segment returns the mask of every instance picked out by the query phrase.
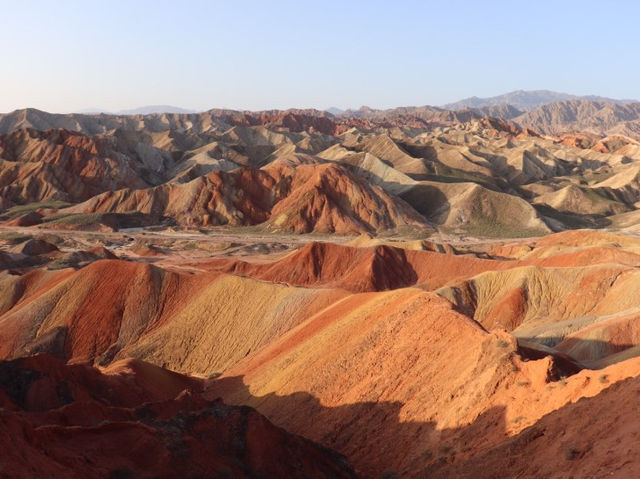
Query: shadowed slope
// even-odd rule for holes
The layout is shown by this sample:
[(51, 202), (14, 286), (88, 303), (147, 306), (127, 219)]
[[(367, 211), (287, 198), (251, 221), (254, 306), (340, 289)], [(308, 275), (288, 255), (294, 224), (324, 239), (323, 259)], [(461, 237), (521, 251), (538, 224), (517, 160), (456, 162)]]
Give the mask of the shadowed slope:
[[(381, 293), (368, 293), (351, 296), (304, 322), (270, 345), (241, 361), (208, 387), (210, 397), (221, 396), (231, 403), (253, 405), (277, 424), (334, 448), (347, 455), (365, 477), (375, 477), (387, 470), (394, 470), (403, 477), (417, 477), (451, 448), (476, 451), (497, 444), (577, 397), (595, 395), (607, 386), (595, 378), (603, 372), (582, 371), (561, 383), (553, 383), (555, 365), (551, 357), (533, 361), (519, 358), (515, 338), (501, 332), (487, 333), (473, 321), (453, 310), (448, 302), (432, 294), (410, 288)], [(621, 368), (605, 370), (612, 380), (640, 373), (638, 360)], [(451, 429), (460, 430), (475, 422), (473, 435), (448, 434)], [(492, 412), (495, 408), (504, 410), (500, 414)]]
[(6, 477), (101, 478), (139, 477), (143, 478), (198, 477), (354, 477), (350, 467), (340, 455), (275, 427), (252, 409), (227, 406), (218, 401), (205, 401), (198, 392), (202, 385), (199, 381), (139, 362), (121, 364), (102, 373), (84, 365), (66, 366), (51, 357), (42, 355), (8, 362), (0, 362), (0, 404), (3, 409), (0, 415), (0, 443), (3, 448), (0, 465)]
[[(582, 398), (542, 417), (536, 424), (496, 446), (484, 448), (478, 453), (465, 455), (451, 465), (447, 464), (431, 469), (429, 478), (476, 478), (497, 479), (505, 477), (505, 470), (512, 477), (537, 477), (560, 478), (589, 477), (610, 477), (621, 478), (636, 477), (640, 472), (640, 456), (637, 449), (633, 446), (639, 433), (637, 422), (628, 419), (639, 414), (637, 398), (640, 393), (640, 382), (636, 376), (610, 386), (594, 397)], [(607, 375), (602, 375), (600, 380), (609, 383), (610, 379)]]

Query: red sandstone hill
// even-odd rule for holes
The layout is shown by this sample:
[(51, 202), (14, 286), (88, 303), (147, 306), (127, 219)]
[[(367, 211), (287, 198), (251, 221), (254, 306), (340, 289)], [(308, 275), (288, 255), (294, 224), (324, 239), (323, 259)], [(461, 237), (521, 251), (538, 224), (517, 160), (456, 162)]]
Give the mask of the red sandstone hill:
[(7, 276), (0, 283), (0, 359), (19, 357), (40, 352), (48, 352), (63, 360), (95, 362), (99, 364), (109, 364), (115, 360), (131, 357), (143, 359), (180, 371), (207, 374), (223, 370), (244, 356), (248, 350), (261, 347), (321, 309), (345, 296), (347, 292), (339, 290), (307, 290), (215, 273), (195, 275), (180, 274), (150, 265), (116, 260), (102, 260), (76, 271), (69, 269), (50, 271), (36, 270), (21, 276)]
[[(0, 130), (9, 132), (0, 138), (0, 219), (20, 227), (55, 220), (54, 228), (112, 229), (125, 226), (116, 223), (104, 226), (98, 216), (61, 221), (49, 217), (62, 202), (78, 203), (103, 193), (127, 190), (108, 202), (124, 203), (128, 210), (156, 208), (161, 214), (169, 202), (169, 212), (179, 225), (253, 225), (264, 222), (271, 229), (300, 232), (365, 231), (394, 229), (414, 222), (387, 220), (395, 212), (369, 196), (360, 201), (359, 192), (375, 185), (400, 196), (416, 211), (447, 233), (505, 237), (533, 235), (570, 228), (633, 224), (632, 218), (621, 214), (637, 209), (638, 189), (635, 163), (640, 157), (640, 147), (622, 131), (611, 131), (609, 138), (581, 134), (559, 140), (542, 137), (510, 121), (486, 117), (480, 110), (448, 111), (428, 106), (381, 111), (365, 110), (338, 116), (313, 110), (247, 112), (215, 110), (198, 114), (161, 114), (122, 116), (100, 115), (52, 115), (32, 109), (0, 116)], [(237, 168), (263, 167), (275, 182), (296, 180), (303, 189), (289, 189), (283, 197), (282, 183), (266, 205), (255, 204), (248, 217), (233, 192), (210, 192), (208, 174), (219, 175), (224, 186), (233, 187)], [(339, 175), (282, 174), (274, 163), (305, 156), (303, 163), (317, 163), (321, 157), (349, 171), (353, 181), (364, 180), (368, 187), (349, 187)], [(604, 106), (599, 111), (616, 126), (619, 114)], [(271, 188), (262, 179), (252, 179), (263, 192)], [(624, 104), (621, 113), (636, 107)]]
[[(639, 302), (625, 292), (637, 286), (640, 255), (601, 245), (572, 251), (579, 235), (566, 233), (539, 240), (539, 246), (520, 260), (482, 259), (472, 256), (403, 249), (386, 245), (359, 248), (314, 242), (278, 260), (255, 262), (221, 259), (201, 261), (199, 268), (211, 272), (189, 275), (146, 264), (116, 260), (98, 260), (107, 253), (50, 253), (72, 265), (96, 261), (80, 270), (34, 271), (21, 275), (6, 275), (0, 283), (0, 357), (9, 358), (46, 351), (66, 360), (86, 360), (106, 364), (131, 355), (182, 371), (210, 373), (230, 366), (250, 349), (260, 348), (320, 310), (352, 293), (386, 291), (410, 286), (435, 291), (486, 328), (504, 327), (523, 337), (544, 339), (551, 332), (562, 351), (574, 351), (580, 361), (598, 360), (640, 343), (632, 321)], [(591, 337), (616, 336), (615, 344), (581, 349), (575, 345), (583, 331)], [(569, 253), (557, 248), (568, 242)], [(612, 315), (628, 310), (628, 314), (616, 318)], [(601, 240), (619, 241), (615, 236)]]
[(125, 212), (136, 211), (160, 217), (170, 217), (185, 225), (252, 225), (263, 224), (267, 229), (302, 233), (329, 232), (343, 234), (395, 229), (405, 227), (429, 228), (425, 220), (403, 201), (387, 193), (382, 189), (351, 173), (338, 164), (303, 164), (299, 165), (273, 164), (263, 169), (242, 168), (229, 172), (216, 171), (183, 184), (167, 184), (152, 188), (137, 190), (128, 189), (106, 192), (78, 205), (62, 210), (63, 213)]
[[(608, 464), (605, 450), (598, 446), (598, 435), (580, 438), (580, 427), (602, 431), (608, 422), (582, 414), (575, 417), (562, 409), (578, 398), (595, 396), (611, 384), (640, 372), (638, 359), (599, 371), (584, 371), (564, 379), (565, 372), (554, 372), (555, 364), (550, 356), (534, 360), (521, 356), (514, 339), (501, 331), (487, 333), (473, 321), (453, 310), (448, 302), (414, 287), (387, 292), (353, 295), (325, 309), (269, 345), (244, 359), (209, 386), (212, 397), (220, 395), (230, 403), (252, 405), (277, 424), (347, 454), (363, 477), (377, 477), (386, 472), (402, 477), (430, 477), (436, 470), (440, 477), (457, 477), (455, 472), (474, 454), (481, 458), (464, 469), (470, 477), (504, 477), (505, 470), (550, 471), (546, 477), (553, 477), (553, 460), (561, 471), (571, 471), (564, 452), (576, 448), (581, 459), (577, 465), (582, 471), (597, 470), (637, 471), (637, 461), (626, 464), (623, 456), (615, 455)], [(549, 432), (553, 451), (539, 456), (527, 450), (531, 438), (526, 428), (540, 421)], [(607, 432), (607, 444), (615, 444), (615, 439), (639, 433), (637, 423), (629, 423), (629, 430)], [(618, 416), (633, 417), (637, 407), (621, 400)], [(562, 419), (562, 427), (543, 417), (556, 411)], [(528, 458), (522, 462), (509, 455), (512, 448)], [(541, 452), (547, 442), (542, 438), (532, 449)], [(564, 428), (572, 432), (566, 439), (562, 437)], [(493, 447), (500, 457), (487, 453)], [(591, 455), (588, 447), (599, 451)], [(482, 464), (492, 464), (486, 471)]]
[(124, 146), (117, 137), (89, 137), (64, 130), (39, 131), (32, 129), (22, 129), (0, 137), (0, 196), (16, 203), (53, 200), (74, 202), (81, 201), (107, 190), (126, 188), (143, 188), (160, 181), (160, 177), (153, 170), (157, 171), (170, 161), (170, 155), (150, 148), (143, 154), (136, 154), (134, 145)]
[(354, 292), (379, 291), (399, 288), (417, 284), (432, 289), (440, 287), (456, 279), (466, 277), (470, 274), (511, 267), (517, 265), (503, 262), (425, 251), (410, 250), (386, 245), (359, 248), (328, 243), (311, 242), (300, 249), (283, 258), (273, 262), (251, 263), (240, 260), (222, 259), (209, 261), (209, 268), (277, 283), (310, 287), (339, 288)]
[[(85, 268), (5, 274), (0, 277), (0, 356), (5, 359), (46, 352), (70, 363), (73, 380), (53, 367), (20, 401), (22, 386), (0, 397), (1, 408), (17, 410), (5, 425), (18, 438), (23, 430), (40, 442), (19, 444), (39, 462), (43, 453), (61, 457), (91, 441), (122, 459), (121, 469), (159, 471), (126, 455), (116, 446), (124, 440), (138, 441), (158, 456), (165, 471), (175, 467), (173, 445), (166, 451), (157, 441), (174, 422), (190, 424), (206, 438), (170, 429), (190, 447), (190, 459), (211, 446), (207, 407), (195, 393), (174, 400), (176, 394), (203, 382), (171, 373), (142, 361), (193, 375), (221, 378), (205, 380), (207, 399), (254, 407), (277, 425), (345, 454), (364, 477), (411, 477), (500, 476), (506, 470), (534, 476), (536, 469), (552, 477), (553, 469), (547, 464), (554, 454), (563, 458), (557, 469), (568, 477), (574, 464), (580, 471), (613, 471), (633, 477), (637, 462), (598, 448), (606, 423), (635, 415), (634, 390), (617, 389), (616, 383), (640, 375), (638, 320), (639, 300), (628, 292), (637, 289), (640, 243), (637, 238), (605, 233), (574, 231), (539, 238), (499, 243), (459, 243), (441, 253), (400, 248), (413, 245), (406, 242), (359, 247), (312, 243), (276, 260), (191, 259), (201, 272), (119, 260), (97, 261)], [(133, 425), (140, 400), (171, 405), (152, 407), (171, 424)], [(588, 412), (601, 413), (606, 401), (597, 398), (610, 387), (621, 394), (615, 413), (593, 421)], [(125, 381), (127, 390), (109, 380), (83, 379), (84, 361), (106, 366), (102, 374)], [(603, 445), (637, 434), (636, 425), (608, 435)], [(88, 391), (96, 391), (108, 406), (94, 410)], [(539, 431), (551, 435), (550, 452), (542, 454)], [(526, 462), (502, 460), (511, 450), (527, 458)], [(570, 404), (583, 398), (593, 398), (593, 408)], [(77, 428), (54, 434), (63, 420)], [(9, 379), (0, 384), (19, 385), (25, 381)], [(82, 431), (84, 441), (75, 441), (75, 431)], [(483, 247), (493, 259), (480, 259)], [(84, 473), (87, 466), (68, 463)], [(65, 406), (69, 390), (75, 399)], [(76, 410), (84, 422), (74, 422)], [(60, 376), (71, 385), (59, 386)], [(577, 419), (571, 411), (584, 411)], [(89, 422), (95, 417), (107, 424)], [(583, 438), (580, 430), (593, 431)]]
[(333, 116), (325, 112), (321, 112), (316, 110), (287, 110), (283, 111), (269, 111), (253, 113), (246, 112), (241, 115), (229, 115), (222, 117), (231, 124), (237, 125), (241, 124), (283, 127), (293, 132), (314, 131), (330, 135), (334, 135), (338, 130), (338, 126)]
[(269, 423), (265, 418), (250, 408), (227, 406), (220, 401), (205, 401), (200, 394), (202, 382), (137, 361), (120, 363), (101, 372), (85, 365), (66, 365), (49, 356), (41, 355), (17, 360), (0, 362), (0, 442), (3, 452), (0, 456), (0, 471), (4, 477), (98, 478), (150, 477), (283, 477), (316, 478), (355, 477), (344, 457), (298, 436), (291, 435)]

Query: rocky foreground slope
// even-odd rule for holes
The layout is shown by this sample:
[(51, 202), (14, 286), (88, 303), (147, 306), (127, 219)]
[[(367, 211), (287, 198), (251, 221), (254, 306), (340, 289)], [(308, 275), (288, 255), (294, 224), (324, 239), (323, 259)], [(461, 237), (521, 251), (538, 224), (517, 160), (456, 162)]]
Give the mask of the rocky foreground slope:
[(4, 477), (98, 478), (143, 477), (298, 477), (313, 478), (355, 477), (347, 461), (340, 455), (300, 437), (291, 435), (274, 426), (251, 408), (227, 406), (218, 400), (203, 400), (201, 381), (183, 376), (137, 361), (120, 362), (100, 371), (85, 365), (66, 365), (47, 355), (38, 355), (23, 359), (0, 362), (0, 426), (3, 451), (0, 468)]
[[(222, 464), (233, 451), (209, 442), (208, 428), (226, 428), (249, 413), (216, 403), (252, 406), (276, 425), (346, 456), (360, 477), (452, 477), (503, 477), (505, 472), (546, 477), (570, 477), (577, 469), (586, 475), (624, 477), (636, 475), (639, 465), (633, 453), (619, 454), (612, 444), (638, 433), (634, 421), (626, 421), (626, 427), (606, 432), (607, 424), (635, 415), (633, 396), (640, 372), (637, 294), (640, 243), (635, 237), (588, 231), (572, 231), (534, 239), (447, 244), (422, 240), (400, 241), (362, 236), (345, 245), (314, 242), (293, 247), (290, 252), (231, 256), (238, 246), (221, 244), (206, 254), (148, 237), (147, 250), (118, 248), (119, 259), (93, 260), (88, 266), (51, 267), (75, 240), (72, 233), (59, 242), (59, 251), (31, 251), (35, 262), (10, 267), (0, 274), (0, 356), (10, 370), (36, 370), (0, 381), (6, 389), (6, 427), (28, 431), (78, 431), (107, 448), (129, 437), (141, 438), (161, 459), (157, 466), (139, 463), (127, 452), (116, 450), (124, 468), (162, 472), (178, 466), (186, 446), (192, 459), (205, 450), (221, 451), (193, 464)], [(334, 474), (351, 474), (342, 459), (315, 446), (290, 445), (279, 430), (264, 433), (260, 428), (246, 431), (246, 444), (285, 446), (267, 454), (288, 466), (300, 455), (301, 466)], [(38, 458), (33, 467), (77, 467), (63, 453), (70, 450), (101, 463), (101, 451), (86, 450), (71, 432), (30, 443), (27, 436), (21, 446)], [(173, 450), (163, 428), (179, 419), (190, 418)], [(151, 408), (159, 418), (147, 424), (139, 411)], [(264, 478), (289, 471), (265, 469)], [(59, 446), (42, 448), (53, 437)], [(18, 254), (3, 246), (9, 259)], [(102, 373), (87, 367), (87, 362), (103, 369)], [(175, 398), (185, 388), (195, 392)], [(16, 467), (28, 467), (12, 456)], [(87, 396), (87, 389), (105, 397)], [(272, 427), (260, 419), (265, 432)], [(605, 407), (615, 403), (615, 414)]]

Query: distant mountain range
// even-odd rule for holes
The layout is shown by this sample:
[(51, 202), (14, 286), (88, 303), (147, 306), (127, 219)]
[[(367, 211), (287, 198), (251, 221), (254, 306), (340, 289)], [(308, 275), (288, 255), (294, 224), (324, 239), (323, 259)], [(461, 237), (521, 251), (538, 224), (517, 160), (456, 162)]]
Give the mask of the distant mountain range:
[(387, 109), (375, 109), (365, 106), (355, 110), (343, 110), (333, 107), (325, 111), (309, 109), (272, 110), (255, 112), (217, 109), (197, 113), (193, 111), (166, 105), (149, 106), (101, 115), (97, 115), (98, 108), (83, 113), (53, 114), (30, 108), (0, 115), (0, 134), (23, 128), (34, 128), (42, 131), (50, 129), (65, 129), (91, 135), (105, 133), (115, 128), (126, 129), (145, 129), (138, 125), (141, 115), (144, 126), (157, 121), (157, 115), (170, 114), (172, 125), (197, 123), (199, 129), (207, 128), (212, 122), (220, 126), (249, 125), (279, 125), (292, 131), (304, 131), (311, 127), (326, 134), (333, 135), (354, 127), (366, 130), (392, 126), (418, 128), (430, 128), (436, 125), (448, 125), (473, 121), (488, 117), (511, 122), (519, 127), (528, 128), (540, 134), (557, 135), (564, 133), (582, 132), (602, 136), (615, 134), (640, 139), (640, 103), (629, 100), (617, 100), (594, 96), (582, 97), (543, 90), (535, 91), (517, 91), (490, 98), (472, 98), (440, 107), (430, 106), (410, 106)]
[(337, 116), (343, 114), (345, 110), (335, 107), (331, 107), (324, 110), (327, 112)]
[(412, 110), (445, 110), (449, 111), (476, 110), (482, 114), (503, 119), (511, 119), (541, 106), (553, 103), (569, 101), (578, 101), (582, 100), (617, 104), (622, 105), (639, 102), (638, 100), (628, 99), (615, 99), (594, 95), (588, 95), (582, 96), (547, 90), (519, 90), (492, 97), (482, 98), (475, 96), (439, 106), (405, 107), (378, 110), (365, 106), (355, 109), (344, 110), (336, 107), (327, 108), (325, 111), (337, 116), (354, 116), (363, 117), (374, 114)]
[[(336, 107), (325, 108), (325, 112), (338, 117), (365, 117), (385, 115), (392, 112), (397, 114), (420, 110), (423, 114), (426, 110), (441, 116), (443, 111), (457, 112), (461, 110), (474, 110), (482, 116), (490, 116), (510, 120), (544, 105), (561, 102), (574, 101), (586, 101), (625, 105), (639, 102), (633, 99), (616, 99), (594, 95), (586, 95), (582, 96), (547, 90), (517, 90), (500, 95), (482, 98), (475, 96), (438, 106), (431, 106), (401, 107), (389, 109), (376, 109), (365, 106), (355, 109), (343, 109)], [(103, 108), (93, 107), (69, 113), (91, 115), (99, 114), (118, 115), (144, 115), (168, 113), (173, 114), (191, 114), (203, 111), (183, 108), (169, 105), (148, 105), (136, 108), (112, 111)]]
[(144, 106), (132, 109), (121, 110), (113, 112), (105, 109), (92, 107), (73, 113), (88, 114), (102, 114), (100, 113), (119, 115), (141, 115), (162, 113), (185, 114), (196, 113), (196, 110), (186, 109), (169, 105), (150, 105), (148, 106)]
[(580, 100), (597, 101), (620, 104), (624, 104), (636, 102), (638, 100), (618, 100), (594, 95), (580, 96), (546, 90), (536, 90), (530, 91), (519, 90), (488, 98), (471, 97), (456, 102), (443, 105), (442, 108), (450, 110), (457, 110), (471, 108), (481, 108), (502, 105), (510, 105), (521, 111), (529, 111), (540, 106), (551, 103), (572, 100)]
[(613, 99), (594, 95), (580, 96), (544, 90), (528, 91), (520, 90), (489, 98), (473, 97), (439, 107), (431, 106), (412, 106), (387, 109), (375, 109), (365, 106), (355, 110), (341, 110), (334, 108), (327, 110), (341, 120), (356, 119), (363, 121), (391, 122), (408, 124), (413, 119), (431, 122), (465, 122), (486, 117), (491, 117), (509, 121), (542, 134), (556, 135), (569, 132), (581, 132), (604, 136), (614, 134), (640, 139), (640, 101), (625, 99)]

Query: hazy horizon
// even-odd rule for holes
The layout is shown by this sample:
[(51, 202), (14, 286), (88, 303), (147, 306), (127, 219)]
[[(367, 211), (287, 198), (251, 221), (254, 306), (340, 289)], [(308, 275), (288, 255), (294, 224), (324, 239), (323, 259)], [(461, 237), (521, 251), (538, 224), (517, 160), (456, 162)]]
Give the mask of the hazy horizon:
[[(7, 113), (18, 110), (31, 109), (35, 109), (57, 114), (84, 114), (89, 115), (102, 113), (114, 115), (145, 114), (149, 112), (138, 112), (134, 110), (153, 109), (168, 113), (199, 113), (211, 110), (220, 109), (224, 109), (240, 111), (252, 111), (256, 112), (260, 111), (277, 110), (302, 109), (314, 109), (320, 111), (328, 111), (336, 108), (343, 111), (356, 110), (363, 108), (379, 109), (370, 105), (363, 105), (346, 107), (342, 108), (334, 106), (322, 107), (308, 107), (300, 106), (277, 108), (251, 109), (241, 108), (232, 108), (215, 106), (199, 109), (192, 109), (184, 108), (180, 105), (135, 105), (130, 108), (126, 108), (121, 110), (111, 110), (93, 107), (70, 111), (52, 111), (30, 106), (20, 107), (7, 112), (0, 111), (0, 114)], [(396, 105), (389, 107), (382, 108), (380, 109), (424, 106), (443, 107), (447, 105), (423, 104), (408, 104), (406, 105)], [(622, 100), (640, 102), (640, 100), (625, 98), (612, 98), (612, 100)], [(492, 96), (499, 96), (503, 94), (514, 93), (519, 90), (515, 90)], [(560, 92), (552, 91), (550, 92), (573, 95), (569, 92)], [(458, 99), (454, 101), (466, 100), (473, 97), (466, 97)], [(587, 94), (582, 96), (602, 96), (595, 94)], [(527, 90), (527, 92), (540, 91), (538, 90)], [(166, 111), (160, 109), (167, 107)], [(172, 111), (173, 109), (185, 111)], [(484, 98), (492, 98), (490, 97), (481, 97)]]
[(169, 2), (139, 2), (133, 5), (119, 1), (94, 6), (71, 0), (57, 5), (35, 1), (27, 5), (4, 2), (0, 36), (6, 48), (5, 73), (0, 79), (5, 94), (0, 99), (0, 113), (30, 107), (52, 112), (80, 112), (94, 108), (114, 112), (152, 105), (167, 105), (198, 111), (219, 108), (246, 110), (301, 108), (387, 108), (412, 105), (441, 105), (474, 96), (490, 97), (517, 90), (549, 90), (577, 95), (596, 95), (620, 99), (640, 99), (640, 88), (634, 80), (640, 72), (633, 28), (640, 6), (630, 2), (610, 2), (605, 10), (598, 2), (539, 2), (533, 7), (496, 1), (481, 5), (464, 2), (401, 2), (391, 7), (385, 2), (331, 2), (313, 6), (284, 1), (268, 5), (256, 2), (216, 3), (193, 1), (177, 6)]

